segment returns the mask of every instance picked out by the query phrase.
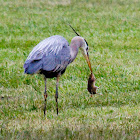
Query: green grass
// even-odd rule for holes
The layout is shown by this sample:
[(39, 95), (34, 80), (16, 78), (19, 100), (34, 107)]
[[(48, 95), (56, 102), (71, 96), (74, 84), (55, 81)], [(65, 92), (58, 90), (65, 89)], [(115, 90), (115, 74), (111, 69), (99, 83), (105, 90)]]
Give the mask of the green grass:
[[(140, 2), (137, 0), (88, 0), (84, 1), (68, 0), (63, 1), (50, 0), (47, 2), (44, 0), (39, 1), (35, 0), (31, 1), (13, 0), (2, 0), (0, 7), (0, 88), (0, 139), (37, 139), (98, 139), (140, 139), (140, 69), (139, 65), (140, 59)], [(23, 65), (29, 53), (35, 45), (44, 39), (52, 35), (58, 34), (63, 36), (70, 42), (75, 35), (66, 23), (70, 23), (88, 42), (90, 48), (89, 53), (94, 73), (97, 80), (96, 82), (97, 86), (101, 86), (98, 92), (104, 95), (96, 95), (91, 98), (87, 90), (87, 80), (90, 72), (85, 61), (80, 51), (75, 61), (67, 68), (65, 73), (61, 78), (59, 88), (59, 116), (56, 115), (55, 104), (55, 79), (48, 79), (47, 88), (48, 88), (47, 109), (47, 114), (45, 118), (43, 114), (44, 96), (43, 98), (44, 86), (44, 81), (42, 76), (36, 75), (32, 76), (24, 74)]]

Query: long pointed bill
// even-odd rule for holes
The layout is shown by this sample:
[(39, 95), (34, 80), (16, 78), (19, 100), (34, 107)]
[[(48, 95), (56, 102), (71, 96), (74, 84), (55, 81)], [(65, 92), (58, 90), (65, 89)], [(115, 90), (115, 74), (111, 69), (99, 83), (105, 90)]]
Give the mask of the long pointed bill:
[(92, 70), (91, 65), (89, 58), (89, 55), (87, 55), (89, 54), (85, 55), (86, 60), (90, 69), (90, 70), (92, 74)]

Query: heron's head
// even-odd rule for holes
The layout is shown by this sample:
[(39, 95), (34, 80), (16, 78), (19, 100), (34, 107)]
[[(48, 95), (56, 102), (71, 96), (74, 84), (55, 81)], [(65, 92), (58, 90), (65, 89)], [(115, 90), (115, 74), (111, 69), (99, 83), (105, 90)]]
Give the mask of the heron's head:
[[(79, 44), (81, 50), (82, 50), (82, 53), (84, 56), (88, 64), (89, 67), (92, 74), (92, 68), (91, 68), (91, 63), (90, 63), (89, 55), (88, 55), (88, 44), (87, 41), (76, 32), (75, 29), (70, 24), (68, 24), (72, 29), (75, 33), (78, 36), (73, 39), (75, 39), (80, 41), (77, 41), (79, 43), (80, 42), (80, 44)], [(79, 38), (78, 38), (79, 37)]]

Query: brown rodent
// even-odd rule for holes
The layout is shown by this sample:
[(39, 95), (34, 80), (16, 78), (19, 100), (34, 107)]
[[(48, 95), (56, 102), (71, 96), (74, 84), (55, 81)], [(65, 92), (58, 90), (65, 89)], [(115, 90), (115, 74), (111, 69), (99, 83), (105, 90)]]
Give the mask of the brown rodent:
[(97, 91), (98, 87), (96, 86), (95, 85), (96, 78), (95, 78), (94, 74), (91, 73), (88, 80), (88, 87), (87, 88), (91, 95), (92, 97), (92, 94), (97, 94)]

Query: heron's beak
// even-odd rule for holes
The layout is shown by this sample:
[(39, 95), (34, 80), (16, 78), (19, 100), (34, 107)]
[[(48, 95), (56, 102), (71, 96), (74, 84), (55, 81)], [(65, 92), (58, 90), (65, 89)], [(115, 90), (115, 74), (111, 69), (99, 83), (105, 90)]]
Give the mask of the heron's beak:
[(84, 56), (88, 64), (89, 68), (92, 74), (92, 70), (90, 61), (88, 51), (84, 48), (86, 47), (81, 47), (82, 53)]
[(90, 61), (89, 56), (87, 51), (87, 55), (85, 55), (85, 58), (87, 62), (91, 72), (92, 74), (92, 70)]

